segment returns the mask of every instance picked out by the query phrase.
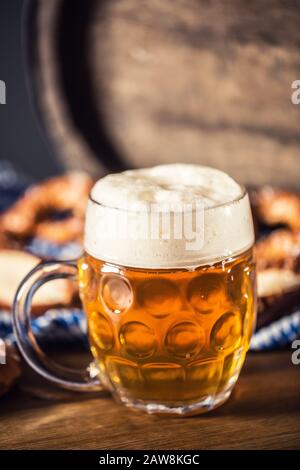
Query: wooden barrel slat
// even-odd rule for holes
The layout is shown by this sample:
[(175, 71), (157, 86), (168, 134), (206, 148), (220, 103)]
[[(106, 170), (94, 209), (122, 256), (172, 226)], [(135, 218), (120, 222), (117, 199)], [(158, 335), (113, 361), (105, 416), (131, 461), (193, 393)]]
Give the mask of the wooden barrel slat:
[(81, 167), (95, 174), (133, 166), (146, 166), (173, 161), (197, 162), (222, 168), (247, 184), (271, 183), (283, 186), (299, 187), (300, 161), (300, 107), (291, 103), (291, 83), (300, 77), (300, 1), (269, 0), (265, 1), (229, 0), (225, 2), (202, 0), (97, 0), (50, 1), (33, 0), (37, 27), (35, 65), (32, 69), (32, 83), (48, 132), (56, 144), (59, 155), (67, 167)]

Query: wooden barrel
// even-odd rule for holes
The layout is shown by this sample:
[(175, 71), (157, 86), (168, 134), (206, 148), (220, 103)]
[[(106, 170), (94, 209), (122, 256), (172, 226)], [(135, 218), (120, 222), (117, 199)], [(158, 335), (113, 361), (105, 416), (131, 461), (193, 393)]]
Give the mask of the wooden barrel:
[(168, 162), (196, 162), (224, 169), (243, 182), (251, 184), (272, 183), (284, 186), (299, 187), (300, 161), (300, 105), (291, 104), (292, 81), (300, 78), (300, 1), (261, 0), (230, 0), (223, 2), (216, 0), (62, 0), (30, 0), (27, 4), (26, 27), (28, 39), (27, 52), (33, 94), (47, 133), (55, 144), (58, 156), (67, 168), (83, 168), (95, 174), (131, 167), (139, 167)]

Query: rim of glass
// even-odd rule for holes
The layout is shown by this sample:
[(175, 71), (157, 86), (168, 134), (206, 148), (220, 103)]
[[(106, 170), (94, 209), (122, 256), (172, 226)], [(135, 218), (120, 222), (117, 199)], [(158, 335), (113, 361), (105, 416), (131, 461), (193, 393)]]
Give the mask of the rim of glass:
[[(235, 198), (229, 201), (223, 202), (225, 203), (220, 203), (210, 207), (204, 207), (203, 210), (206, 211), (210, 211), (223, 207), (230, 206), (242, 200), (248, 193), (247, 189), (246, 189), (245, 185), (241, 184), (239, 184), (239, 186), (241, 190), (241, 194), (239, 195)], [(102, 203), (96, 200), (92, 197), (92, 189), (89, 194), (89, 201), (99, 206), (104, 208), (111, 209), (122, 212), (135, 213), (139, 213), (143, 212), (147, 213), (147, 211), (139, 210), (135, 210), (117, 207), (112, 206), (105, 204)], [(162, 203), (162, 205), (164, 204), (168, 204), (166, 203)], [(156, 203), (151, 203), (154, 204)]]

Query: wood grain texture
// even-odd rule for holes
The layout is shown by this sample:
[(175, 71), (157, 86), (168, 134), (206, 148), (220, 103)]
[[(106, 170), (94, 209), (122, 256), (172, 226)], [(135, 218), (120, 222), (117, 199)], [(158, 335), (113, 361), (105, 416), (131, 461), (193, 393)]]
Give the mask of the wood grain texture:
[(36, 5), (37, 35), (33, 42), (36, 52), (32, 75), (37, 101), (41, 105), (47, 129), (56, 143), (58, 151), (67, 166), (85, 166), (92, 170), (101, 161), (110, 171), (120, 167), (151, 165), (166, 162), (186, 161), (208, 164), (222, 168), (246, 183), (271, 183), (299, 187), (300, 107), (291, 103), (291, 83), (300, 77), (300, 1), (267, 0), (266, 2), (242, 0), (230, 0), (223, 2), (216, 0), (92, 0), (88, 2), (56, 0), (49, 2), (33, 0)]
[[(27, 373), (18, 389), (0, 400), (0, 449), (183, 449), (300, 449), (300, 366), (293, 366), (291, 362), (291, 353), (287, 351), (262, 354), (249, 354), (241, 376), (232, 398), (222, 407), (209, 414), (190, 418), (169, 418), (150, 416), (128, 410), (115, 402), (109, 396), (83, 395), (76, 395), (54, 389), (31, 373)], [(79, 363), (83, 357), (73, 354), (68, 357), (70, 363)]]

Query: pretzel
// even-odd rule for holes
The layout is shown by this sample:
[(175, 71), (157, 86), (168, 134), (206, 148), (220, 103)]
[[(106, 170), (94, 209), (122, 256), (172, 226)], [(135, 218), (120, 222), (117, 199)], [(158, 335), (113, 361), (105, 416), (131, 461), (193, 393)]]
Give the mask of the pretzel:
[(50, 221), (46, 220), (41, 222), (36, 226), (35, 235), (41, 239), (45, 239), (57, 244), (64, 244), (70, 241), (75, 240), (80, 241), (82, 240), (84, 225), (84, 219), (80, 217), (73, 216), (61, 221)]
[(280, 229), (273, 232), (268, 236), (257, 242), (255, 249), (257, 268), (258, 308), (257, 327), (260, 328), (269, 324), (273, 321), (291, 313), (300, 307), (300, 231), (294, 232), (287, 229)]
[(292, 232), (286, 229), (280, 229), (273, 232), (268, 236), (256, 243), (255, 250), (258, 271), (273, 267), (274, 268), (287, 269), (297, 273), (300, 272), (300, 231), (296, 232)]
[(258, 304), (257, 327), (260, 328), (266, 326), (278, 319), (289, 315), (300, 309), (300, 286), (291, 290), (284, 292), (284, 291), (279, 294), (275, 294), (264, 297), (258, 297)]
[(292, 192), (277, 189), (267, 186), (260, 190), (251, 192), (251, 200), (254, 210), (254, 212), (260, 222), (272, 226), (280, 224), (288, 226), (291, 230), (300, 230), (300, 195)]
[(22, 245), (23, 245), (21, 240), (9, 235), (8, 234), (3, 232), (1, 226), (1, 222), (0, 224), (0, 250), (5, 249), (9, 249), (18, 250), (22, 249)]
[[(19, 285), (23, 279), (32, 269), (38, 265), (41, 260), (37, 257), (26, 252), (15, 250), (0, 250), (0, 265), (2, 269), (0, 271), (0, 308), (5, 309), (11, 309), (16, 291)], [(75, 299), (77, 289), (73, 283), (66, 279), (56, 279), (42, 286), (37, 292), (33, 299), (32, 310), (33, 314), (39, 314), (50, 308), (65, 306), (69, 306)]]
[(258, 296), (258, 307), (257, 326), (260, 328), (271, 323), (273, 321), (294, 312), (300, 308), (300, 274), (287, 269), (274, 268), (270, 268), (258, 272), (257, 276)]
[[(3, 232), (19, 239), (23, 239), (37, 235), (50, 241), (62, 243), (80, 238), (82, 234), (85, 209), (89, 192), (92, 186), (92, 180), (88, 175), (78, 172), (74, 172), (63, 176), (50, 179), (40, 184), (30, 187), (25, 193), (1, 218), (2, 228)], [(52, 216), (57, 214), (70, 216), (59, 220), (53, 220)]]

